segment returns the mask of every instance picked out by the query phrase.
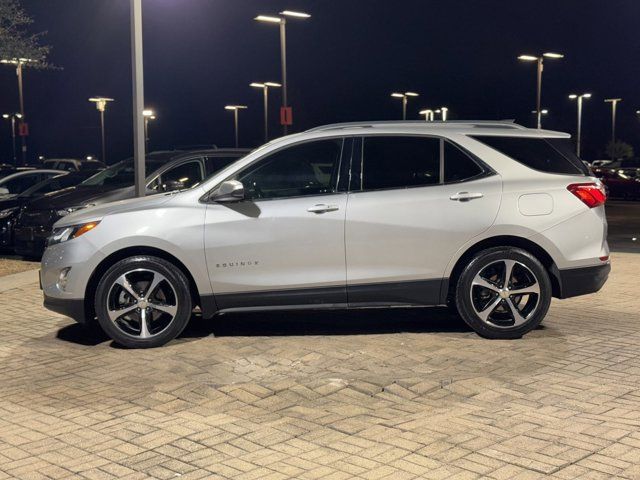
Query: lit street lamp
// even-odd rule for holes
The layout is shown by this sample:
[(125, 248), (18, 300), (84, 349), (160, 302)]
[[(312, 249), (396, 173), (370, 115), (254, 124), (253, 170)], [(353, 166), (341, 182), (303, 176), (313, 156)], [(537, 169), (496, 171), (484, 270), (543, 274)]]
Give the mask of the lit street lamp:
[(541, 129), (542, 112), (541, 109), (541, 93), (543, 65), (544, 58), (557, 59), (565, 58), (563, 54), (547, 52), (539, 56), (525, 55), (521, 55), (517, 58), (522, 61), (537, 61), (537, 75), (536, 106), (537, 128)]
[(424, 109), (418, 112), (420, 113), (418, 114), (426, 116), (425, 117), (425, 121), (429, 122), (430, 121), (434, 121), (434, 111), (430, 109)]
[(283, 125), (283, 133), (287, 135), (287, 126), (291, 124), (292, 116), (290, 112), (288, 102), (286, 54), (286, 27), (287, 17), (302, 19), (307, 19), (312, 16), (306, 13), (288, 10), (283, 10), (278, 16), (262, 15), (258, 15), (254, 20), (270, 23), (277, 23), (280, 27), (281, 71), (282, 69), (282, 88), (283, 88), (281, 122)]
[(150, 120), (155, 120), (156, 116), (154, 111), (150, 109), (144, 109), (142, 113), (144, 118), (144, 127), (145, 145), (145, 149), (147, 153), (149, 150), (149, 140), (148, 125)]
[(611, 155), (613, 161), (614, 159), (614, 155), (615, 133), (616, 121), (617, 103), (621, 101), (621, 98), (611, 98), (603, 100), (606, 103), (611, 103), (612, 109), (612, 135), (611, 144), (612, 142)]
[(247, 106), (241, 105), (229, 105), (225, 106), (225, 110), (230, 110), (234, 112), (234, 119), (235, 141), (235, 147), (238, 148), (239, 146), (238, 122), (238, 114), (239, 110), (243, 109), (247, 109)]
[(4, 114), (1, 116), (5, 119), (10, 120), (11, 124), (12, 148), (13, 146), (13, 157), (14, 165), (17, 165), (16, 146), (16, 130), (15, 128), (16, 118), (21, 119), (22, 115), (19, 113), (12, 114)]
[(106, 109), (107, 102), (115, 101), (114, 99), (103, 97), (93, 97), (88, 100), (96, 104), (96, 108), (100, 113), (101, 134), (102, 144), (102, 156), (101, 161), (106, 164), (106, 155), (105, 132), (104, 113)]
[(576, 150), (576, 154), (579, 158), (581, 154), (581, 135), (582, 113), (582, 103), (583, 99), (591, 98), (591, 93), (585, 93), (580, 95), (574, 94), (569, 94), (569, 99), (577, 100), (577, 127)]
[(406, 113), (407, 109), (408, 97), (415, 97), (419, 96), (419, 94), (414, 92), (410, 92), (400, 93), (395, 92), (390, 95), (393, 97), (402, 99), (402, 119), (406, 121)]
[(23, 65), (38, 63), (38, 61), (36, 60), (25, 58), (13, 58), (11, 59), (4, 59), (0, 60), (0, 63), (14, 65), (16, 66), (16, 73), (18, 81), (19, 104), (21, 117), (19, 117), (20, 133), (22, 145), (22, 163), (26, 165), (26, 157), (27, 153), (26, 138), (28, 132), (25, 121), (24, 99), (23, 92), (23, 84), (22, 75)]
[(446, 107), (442, 107), (434, 112), (439, 113), (441, 114), (441, 119), (443, 122), (447, 120), (448, 108)]
[(269, 87), (277, 88), (282, 86), (281, 84), (273, 82), (266, 82), (262, 83), (254, 82), (249, 85), (255, 88), (261, 88), (263, 91), (264, 115), (264, 138), (266, 143), (268, 140), (268, 93)]

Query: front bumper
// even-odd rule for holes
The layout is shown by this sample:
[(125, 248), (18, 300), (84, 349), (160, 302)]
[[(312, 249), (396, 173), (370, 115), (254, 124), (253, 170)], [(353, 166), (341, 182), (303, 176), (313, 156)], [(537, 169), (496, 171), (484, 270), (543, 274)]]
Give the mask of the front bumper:
[(610, 263), (606, 263), (601, 265), (586, 267), (559, 270), (558, 278), (560, 290), (559, 298), (563, 299), (597, 292), (601, 289), (607, 279), (611, 269)]
[(52, 311), (71, 318), (77, 322), (82, 324), (86, 324), (85, 303), (84, 299), (56, 298), (48, 296), (44, 293), (44, 307)]

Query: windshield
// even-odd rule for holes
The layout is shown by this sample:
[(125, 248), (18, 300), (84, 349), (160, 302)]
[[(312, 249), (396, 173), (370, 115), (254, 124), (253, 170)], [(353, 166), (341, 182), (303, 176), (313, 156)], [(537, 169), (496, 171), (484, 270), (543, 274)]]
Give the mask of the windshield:
[[(133, 186), (135, 182), (134, 175), (134, 166), (133, 159), (128, 159), (115, 164), (83, 181), (80, 185), (87, 186), (103, 186), (115, 188), (120, 188)], [(153, 172), (165, 162), (147, 159), (145, 163), (145, 168), (148, 175)]]

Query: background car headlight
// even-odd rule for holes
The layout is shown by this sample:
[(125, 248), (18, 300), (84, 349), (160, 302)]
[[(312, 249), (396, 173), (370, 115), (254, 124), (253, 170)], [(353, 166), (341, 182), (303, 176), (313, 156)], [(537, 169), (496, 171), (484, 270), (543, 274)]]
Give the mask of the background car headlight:
[(13, 208), (3, 209), (5, 210), (0, 210), (0, 219), (3, 219), (9, 216), (13, 213), (18, 210), (18, 207), (11, 207)]
[(56, 211), (57, 215), (61, 216), (65, 216), (78, 210), (85, 208), (85, 206), (73, 206), (75, 207), (70, 207), (62, 209)]
[(65, 227), (55, 228), (52, 235), (47, 239), (47, 246), (50, 246), (64, 242), (71, 239), (77, 238), (95, 228), (101, 222), (97, 221), (82, 224), (69, 226)]

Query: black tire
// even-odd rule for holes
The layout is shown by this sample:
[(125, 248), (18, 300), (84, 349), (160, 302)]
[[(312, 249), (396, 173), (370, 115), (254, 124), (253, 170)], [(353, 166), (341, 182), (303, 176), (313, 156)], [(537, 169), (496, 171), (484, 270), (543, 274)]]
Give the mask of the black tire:
[[(523, 249), (512, 247), (494, 247), (477, 253), (462, 272), (456, 284), (456, 307), (463, 320), (480, 336), (491, 339), (516, 339), (536, 328), (543, 320), (549, 308), (552, 295), (552, 288), (548, 273), (538, 259)], [(479, 285), (473, 286), (479, 275), (484, 279), (487, 273), (496, 272), (488, 284), (495, 286), (495, 290)], [(522, 278), (521, 286), (504, 285), (504, 276), (508, 265), (513, 265), (512, 261), (517, 262), (511, 271), (507, 284), (514, 279), (519, 282)], [(536, 292), (536, 285), (539, 293), (517, 295), (509, 293), (508, 289), (525, 291), (529, 287), (532, 292)], [(487, 320), (483, 320), (480, 314), (486, 314), (491, 307)], [(524, 308), (519, 308), (521, 302)], [(484, 304), (489, 306), (483, 309)], [(514, 305), (517, 313), (513, 311)]]
[[(152, 256), (142, 255), (127, 258), (119, 261), (109, 268), (99, 281), (95, 297), (95, 310), (98, 321), (103, 330), (117, 343), (128, 348), (152, 348), (162, 346), (178, 336), (185, 328), (191, 316), (192, 304), (188, 280), (180, 269), (164, 259)], [(115, 283), (126, 274), (129, 285), (140, 299), (149, 294), (145, 315), (150, 315), (151, 320), (144, 323), (148, 331), (143, 335), (141, 311), (136, 305), (141, 305), (128, 290)], [(131, 311), (113, 321), (109, 315), (109, 307), (114, 306), (113, 301), (123, 300), (127, 302), (122, 311)], [(152, 292), (143, 292), (145, 288), (150, 288), (156, 276), (162, 279)], [(168, 313), (161, 309), (171, 308), (176, 313)], [(162, 301), (156, 300), (157, 296), (162, 296)], [(136, 324), (140, 332), (136, 335)], [(146, 282), (144, 276), (148, 277), (153, 274)], [(154, 333), (153, 326), (159, 331)], [(114, 307), (112, 311), (118, 311)], [(120, 307), (119, 303), (115, 307)]]

